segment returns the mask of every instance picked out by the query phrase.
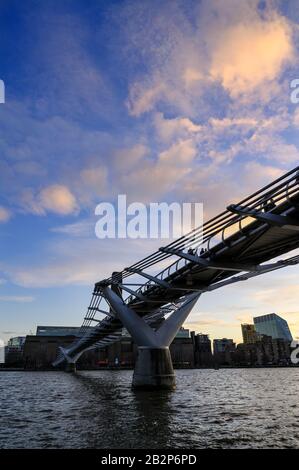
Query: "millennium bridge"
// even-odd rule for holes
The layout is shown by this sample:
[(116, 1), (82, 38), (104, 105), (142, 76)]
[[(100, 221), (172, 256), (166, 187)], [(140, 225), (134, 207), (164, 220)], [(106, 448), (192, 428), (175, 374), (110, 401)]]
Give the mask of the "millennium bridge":
[(78, 358), (86, 351), (95, 348), (103, 348), (110, 344), (120, 340), (124, 326), (138, 346), (138, 355), (133, 376), (133, 387), (146, 389), (161, 388), (171, 389), (175, 387), (175, 376), (169, 350), (169, 346), (201, 295), (232, 284), (237, 284), (255, 277), (299, 263), (299, 256), (292, 252), (288, 257), (279, 259), (281, 256), (294, 250), (299, 247), (299, 166), (239, 202), (228, 206), (224, 211), (180, 238), (134, 264), (96, 283), (93, 290), (92, 297), (77, 338), (68, 348), (61, 348), (53, 366), (66, 365), (66, 370), (75, 371)]

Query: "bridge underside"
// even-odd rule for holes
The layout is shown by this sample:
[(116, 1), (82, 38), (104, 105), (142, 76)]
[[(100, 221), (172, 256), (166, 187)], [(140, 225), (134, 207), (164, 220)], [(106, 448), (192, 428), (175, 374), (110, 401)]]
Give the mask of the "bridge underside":
[[(299, 247), (299, 208), (298, 167), (238, 204), (228, 207), (227, 210), (191, 233), (132, 266), (96, 284), (87, 315), (81, 329), (81, 335), (71, 347), (57, 358), (56, 365), (65, 360), (71, 364), (86, 350), (93, 347), (104, 347), (114, 341), (119, 340), (123, 326), (127, 328), (140, 349), (140, 358), (137, 364), (137, 370), (158, 370), (159, 363), (165, 373), (159, 372), (160, 376), (169, 376), (173, 374), (167, 351), (169, 344), (201, 294), (294, 264), (299, 262), (298, 256), (270, 263), (274, 259)], [(99, 312), (106, 316), (93, 327), (89, 326)], [(174, 261), (157, 274), (157, 268), (169, 258)], [(159, 334), (162, 330), (170, 332), (166, 340)], [(102, 300), (109, 309), (103, 310), (99, 308)], [(147, 332), (147, 336), (139, 337), (143, 330)], [(169, 314), (167, 321), (162, 319)], [(161, 341), (155, 343), (159, 336)], [(160, 350), (154, 354), (153, 349)], [(133, 291), (132, 284), (137, 287)]]

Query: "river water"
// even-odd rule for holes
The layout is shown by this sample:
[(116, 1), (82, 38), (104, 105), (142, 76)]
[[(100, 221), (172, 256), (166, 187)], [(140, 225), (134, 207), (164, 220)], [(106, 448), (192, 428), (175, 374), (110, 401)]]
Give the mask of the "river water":
[(161, 448), (284, 448), (288, 447), (299, 448), (299, 399), (298, 395), (299, 369), (284, 369), (177, 370), (177, 389), (173, 392), (134, 392), (131, 388), (132, 371), (82, 371), (75, 375), (62, 372), (0, 372), (0, 448)]

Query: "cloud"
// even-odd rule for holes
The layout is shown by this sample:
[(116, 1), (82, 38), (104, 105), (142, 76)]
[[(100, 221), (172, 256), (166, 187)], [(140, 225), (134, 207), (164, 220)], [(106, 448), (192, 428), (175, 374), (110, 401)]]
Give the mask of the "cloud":
[[(198, 77), (203, 77), (205, 73), (203, 59), (204, 42), (199, 39), (198, 33), (192, 25), (185, 10), (179, 2), (166, 1), (155, 6), (149, 2), (143, 2), (127, 4), (118, 12), (118, 23), (120, 35), (126, 45), (125, 49), (130, 59), (130, 66), (134, 68), (136, 63), (142, 63), (142, 69), (145, 73), (133, 74), (129, 87), (129, 95), (126, 104), (131, 115), (137, 117), (144, 113), (154, 110), (158, 104), (168, 104), (170, 108), (179, 110), (185, 113), (191, 110), (193, 105), (192, 100), (195, 91), (199, 95), (199, 90), (194, 91), (200, 81)], [(146, 29), (147, 35), (143, 34)]]
[(183, 73), (183, 79), (187, 87), (194, 84), (194, 82), (201, 81), (204, 79), (204, 76), (202, 72), (193, 67), (187, 67)]
[(39, 194), (39, 202), (42, 209), (62, 215), (66, 215), (71, 214), (77, 211), (77, 206), (75, 197), (67, 187), (62, 185), (52, 185), (43, 189)]
[(96, 192), (100, 192), (101, 193), (105, 190), (107, 174), (107, 170), (105, 167), (101, 166), (102, 167), (90, 168), (86, 168), (81, 171), (80, 174), (82, 181), (85, 185), (85, 186), (89, 187)]
[(165, 150), (161, 151), (155, 161), (150, 160), (141, 162), (136, 169), (130, 171), (130, 176), (129, 181), (127, 175), (120, 175), (119, 180), (121, 187), (124, 188), (124, 192), (129, 193), (132, 198), (136, 197), (139, 201), (154, 200), (159, 200), (159, 197), (174, 189), (180, 180), (184, 178), (191, 170), (193, 161), (197, 154), (196, 147), (191, 139), (181, 139), (171, 145)]
[[(0, 116), (0, 124), (3, 129), (3, 137), (0, 142), (0, 151), (3, 157), (0, 161), (0, 184), (10, 203), (16, 207), (16, 213), (21, 206), (24, 210), (24, 203), (38, 213), (43, 211), (37, 198), (41, 189), (58, 183), (68, 188), (76, 198), (78, 203), (85, 206), (90, 204), (93, 191), (95, 198), (103, 186), (104, 174), (106, 166), (105, 161), (111, 153), (111, 147), (115, 148), (116, 140), (108, 133), (86, 127), (81, 123), (79, 124), (70, 119), (55, 116), (42, 118), (27, 105), (12, 101), (6, 105), (4, 111)], [(94, 170), (93, 182), (89, 171)], [(101, 186), (96, 186), (97, 178)], [(18, 184), (14, 184), (17, 179)]]
[(99, 116), (107, 120), (115, 116), (116, 109), (110, 81), (101, 68), (95, 61), (87, 46), (90, 41), (95, 42), (95, 37), (82, 17), (75, 14), (70, 10), (66, 13), (63, 6), (59, 6), (55, 10), (45, 3), (41, 8), (33, 8), (28, 17), (27, 28), (34, 28), (35, 36), (35, 47), (30, 50), (30, 60), (27, 66), (29, 73), (36, 75), (36, 65), (38, 64), (39, 70), (38, 79), (34, 82), (37, 87), (34, 91), (38, 98), (38, 104), (39, 110), (45, 113), (71, 115), (76, 118), (88, 115)]
[(277, 16), (275, 18), (267, 20), (258, 17), (254, 23), (250, 22), (246, 23), (246, 20), (230, 26), (217, 34), (217, 41), (211, 53), (211, 62), (210, 73), (212, 78), (220, 81), (223, 87), (229, 92), (231, 96), (236, 97), (242, 93), (249, 92), (264, 82), (275, 79), (280, 73), (284, 65), (291, 61), (293, 57), (293, 51), (291, 33), (290, 27), (286, 20), (281, 17)]
[(139, 164), (146, 158), (149, 153), (150, 149), (145, 145), (141, 143), (135, 143), (137, 144), (127, 147), (121, 149), (117, 149), (113, 154), (113, 161), (116, 171), (123, 170), (130, 168)]
[(268, 165), (264, 165), (254, 160), (249, 162), (244, 165), (244, 177), (245, 183), (247, 187), (255, 188), (262, 187), (272, 181), (278, 178), (283, 174), (282, 170), (274, 166)]
[(163, 96), (167, 89), (166, 85), (163, 83), (158, 83), (149, 88), (145, 89), (143, 84), (139, 83), (135, 83), (130, 87), (130, 91), (129, 98), (127, 103), (131, 115), (136, 117), (144, 113), (153, 109), (157, 101), (159, 101)]
[(12, 302), (23, 303), (32, 302), (36, 299), (34, 297), (30, 296), (0, 296), (0, 301), (5, 302)]
[[(198, 328), (199, 327), (203, 326), (203, 327), (215, 325), (213, 326), (230, 326), (233, 324), (232, 323), (215, 317), (207, 317), (203, 316), (200, 314), (192, 313), (192, 320), (185, 322), (188, 324), (196, 324)], [(236, 324), (234, 323), (233, 323), (234, 326)]]
[(14, 265), (11, 263), (2, 266), (2, 270), (10, 281), (17, 285), (28, 288), (59, 287), (70, 285), (86, 285), (91, 286), (97, 281), (110, 276), (113, 271), (121, 270), (136, 261), (136, 259), (144, 257), (145, 253), (149, 253), (156, 250), (161, 245), (161, 241), (154, 240), (113, 239), (99, 240), (94, 237), (88, 237), (84, 236), (62, 238), (48, 243), (45, 250), (44, 256), (36, 263), (18, 263)]
[[(297, 122), (286, 102), (289, 98), (289, 84), (285, 73), (288, 67), (294, 66), (296, 29), (291, 20), (283, 16), (275, 2), (266, 2), (262, 5), (258, 0), (252, 0), (219, 2), (212, 0), (208, 2), (202, 2), (193, 10), (192, 22), (182, 3), (166, 1), (165, 8), (159, 8), (159, 16), (148, 3), (138, 6), (138, 14), (131, 20), (132, 4), (122, 10), (127, 36), (133, 39), (125, 45), (131, 54), (135, 53), (136, 61), (142, 61), (144, 73), (134, 74), (129, 87), (128, 105), (130, 114), (137, 118), (146, 113), (145, 122), (152, 122), (156, 140), (158, 157), (152, 160), (144, 159), (143, 164), (134, 169), (129, 190), (134, 194), (139, 194), (139, 188), (144, 185), (145, 195), (149, 192), (148, 188), (157, 180), (160, 194), (171, 193), (188, 199), (206, 192), (215, 200), (209, 189), (219, 187), (214, 179), (225, 180), (225, 187), (229, 188), (228, 178), (232, 180), (241, 172), (251, 189), (252, 177), (244, 171), (249, 161), (248, 172), (254, 170), (259, 181), (278, 176), (282, 171), (299, 160), (299, 153), (296, 140), (287, 134), (291, 125)], [(181, 168), (180, 177), (176, 175), (175, 168), (165, 168), (162, 163), (164, 153), (168, 154), (171, 146), (178, 147), (181, 141), (188, 141), (197, 157), (189, 160), (177, 159), (177, 168)], [(150, 36), (142, 34), (150, 17), (152, 27)], [(243, 193), (243, 187), (238, 180), (231, 184), (237, 192)], [(161, 172), (165, 173), (165, 180), (161, 181)], [(123, 185), (123, 175), (119, 182)]]
[(39, 215), (44, 215), (49, 212), (51, 212), (60, 215), (68, 215), (77, 213), (78, 207), (75, 196), (72, 193), (65, 185), (54, 184), (44, 188), (35, 196), (31, 189), (24, 190), (22, 201), (24, 210)]
[[(278, 83), (283, 71), (291, 64), (295, 56), (294, 41), (295, 29), (291, 21), (280, 13), (274, 2), (266, 2), (263, 9), (258, 0), (245, 0), (241, 2), (230, 0), (224, 3), (214, 0), (203, 2), (194, 7), (191, 21), (183, 4), (176, 2), (167, 2), (155, 12), (153, 6), (147, 3), (140, 5), (135, 16), (131, 11), (132, 5), (125, 6), (120, 17), (124, 19), (126, 39), (130, 35), (131, 41), (126, 46), (144, 65), (144, 75), (135, 76), (130, 85), (127, 103), (129, 111), (134, 117), (167, 106), (169, 110), (191, 115), (196, 115), (211, 108), (209, 101), (227, 95), (234, 100), (242, 98), (250, 101), (260, 99), (268, 101), (281, 92)], [(144, 35), (144, 30), (148, 30), (149, 17), (151, 21), (150, 34)]]
[(62, 226), (52, 227), (51, 232), (63, 234), (73, 237), (87, 237), (94, 234), (95, 225), (95, 221), (81, 221), (71, 224), (67, 224)]
[(219, 132), (227, 131), (228, 129), (233, 128), (244, 128), (248, 130), (249, 129), (256, 128), (259, 123), (259, 122), (256, 118), (252, 117), (237, 117), (229, 118), (231, 117), (226, 117), (222, 119), (212, 117), (209, 121), (214, 131)]
[[(129, 4), (116, 8), (120, 25), (116, 41), (121, 39), (120, 54), (124, 60), (122, 73), (128, 78), (130, 112), (136, 117), (147, 111), (151, 113), (148, 120), (128, 118), (128, 126), (113, 134), (88, 127), (88, 120), (80, 124), (62, 113), (40, 119), (45, 110), (38, 101), (36, 109), (13, 102), (7, 107), (1, 124), (5, 131), (0, 147), (5, 157), (0, 163), (0, 179), (16, 208), (20, 202), (36, 214), (51, 212), (60, 213), (53, 204), (47, 209), (40, 187), (45, 188), (58, 181), (70, 191), (75, 201), (60, 210), (66, 214), (75, 213), (77, 209), (94, 207), (101, 197), (109, 198), (122, 191), (140, 199), (144, 184), (144, 199), (150, 196), (150, 186), (155, 186), (158, 197), (177, 190), (179, 182), (184, 182), (184, 188), (195, 187), (198, 176), (209, 173), (212, 179), (226, 172), (226, 167), (236, 161), (253, 159), (278, 168), (296, 161), (299, 155), (295, 142), (289, 142), (280, 133), (287, 129), (290, 117), (284, 109), (274, 107), (267, 111), (270, 117), (261, 109), (258, 95), (248, 106), (239, 105), (220, 84), (221, 78), (212, 77), (210, 71), (213, 56), (231, 35), (236, 38), (238, 26), (242, 25), (246, 39), (257, 30), (271, 36), (284, 31), (291, 45), (291, 26), (274, 8), (274, 4), (267, 5), (262, 14), (256, 1), (228, 2), (224, 8), (220, 2), (211, 1), (194, 8), (193, 22), (181, 2), (166, 2), (155, 11), (150, 3)], [(53, 51), (53, 56), (58, 59), (59, 67), (51, 69), (51, 77), (55, 77), (60, 88), (65, 73), (68, 90), (74, 97), (82, 89), (84, 105), (89, 109), (88, 102), (99, 104), (94, 95), (101, 84), (97, 79), (95, 65), (83, 48), (89, 33), (78, 19), (78, 37), (73, 41), (75, 18), (70, 17), (66, 23), (66, 30), (64, 35), (64, 20), (59, 21), (56, 37), (52, 29), (48, 40), (39, 44), (40, 51)], [(71, 56), (64, 66), (58, 38), (67, 44)], [(73, 62), (84, 70), (72, 80), (65, 67), (72, 71)], [(201, 179), (202, 192), (214, 181)], [(46, 57), (43, 63), (46, 72), (52, 65)], [(13, 185), (16, 172), (20, 185)], [(144, 35), (145, 26), (150, 24), (149, 33)], [(68, 93), (62, 104), (70, 103)], [(47, 17), (43, 16), (43, 22), (48, 23)], [(281, 71), (285, 62), (281, 61)]]
[(79, 178), (72, 186), (76, 192), (80, 205), (87, 206), (91, 206), (94, 202), (98, 202), (98, 198), (107, 195), (108, 188), (107, 187), (108, 169), (103, 165), (99, 166), (96, 162), (94, 165), (89, 165), (81, 170), (79, 174)]
[(292, 284), (290, 285), (286, 285), (271, 287), (265, 289), (259, 290), (254, 294), (254, 298), (266, 304), (270, 305), (274, 303), (276, 305), (280, 305), (282, 298), (283, 300), (284, 309), (288, 305), (295, 305), (298, 303), (299, 293), (299, 284)]
[(296, 109), (293, 116), (293, 123), (294, 127), (299, 128), (299, 108), (296, 108)]
[(6, 208), (2, 206), (0, 206), (0, 223), (4, 223), (8, 221), (11, 217), (12, 216), (11, 211)]
[(196, 149), (191, 139), (187, 139), (185, 140), (180, 140), (172, 145), (166, 150), (160, 153), (158, 163), (162, 168), (165, 165), (172, 165), (178, 167), (183, 166), (183, 167), (187, 166), (191, 164), (196, 155)]
[(195, 124), (189, 118), (185, 117), (179, 117), (171, 119), (166, 119), (162, 113), (156, 113), (154, 117), (154, 123), (157, 133), (162, 140), (167, 142), (172, 139), (176, 139), (179, 137), (189, 136), (196, 133), (200, 132), (203, 128), (203, 126)]
[(239, 111), (235, 110), (235, 117), (226, 117), (222, 119), (210, 117), (208, 125), (203, 126), (201, 135), (194, 138), (198, 145), (202, 146), (201, 153), (203, 153), (213, 160), (217, 164), (230, 163), (238, 158), (243, 157), (246, 162), (250, 159), (262, 162), (270, 162), (279, 166), (291, 164), (299, 160), (299, 151), (295, 143), (285, 138), (284, 131), (289, 128), (292, 121), (292, 116), (287, 113), (285, 109), (280, 109), (279, 114), (267, 117), (263, 115), (258, 116), (261, 112), (249, 112), (247, 116), (239, 117)]

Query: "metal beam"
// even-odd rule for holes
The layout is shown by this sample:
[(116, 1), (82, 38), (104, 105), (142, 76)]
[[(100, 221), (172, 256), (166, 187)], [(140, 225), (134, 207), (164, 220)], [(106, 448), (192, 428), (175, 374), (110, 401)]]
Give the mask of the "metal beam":
[(99, 319), (94, 318), (84, 317), (84, 321), (85, 320), (91, 321), (99, 323), (101, 320)]
[(130, 294), (135, 296), (136, 297), (140, 300), (142, 301), (146, 301), (146, 298), (141, 294), (133, 290), (122, 284), (118, 284), (121, 288)]
[(115, 316), (110, 312), (108, 312), (103, 310), (96, 307), (88, 307), (88, 310), (95, 311), (96, 311), (105, 315), (109, 316), (113, 318)]
[(269, 212), (267, 213), (262, 212), (242, 206), (232, 204), (226, 209), (233, 213), (250, 217), (255, 218), (255, 219), (268, 224), (272, 226), (277, 226), (288, 230), (292, 230), (299, 231), (299, 220), (289, 216), (281, 215), (274, 214)]
[(123, 284), (119, 284), (120, 287), (127, 292), (132, 295), (139, 299), (141, 302), (152, 303), (159, 303), (165, 299), (157, 300), (152, 300), (146, 297), (142, 294), (127, 287), (127, 285)]
[(182, 258), (189, 260), (191, 262), (198, 264), (203, 267), (215, 269), (219, 269), (225, 271), (256, 271), (258, 266), (231, 262), (207, 260), (203, 258), (193, 254), (185, 253), (181, 250), (177, 250), (168, 248), (163, 248), (163, 247), (158, 250), (166, 253), (175, 255)]
[(102, 293), (99, 291), (93, 291), (92, 295), (95, 296), (102, 296)]
[(207, 286), (204, 290), (204, 292), (209, 292), (234, 283), (247, 280), (254, 277), (283, 268), (286, 266), (289, 266), (299, 264), (299, 256), (297, 256), (284, 260), (280, 260), (275, 263), (268, 264), (263, 266), (261, 265), (257, 271), (237, 276), (232, 277), (227, 280), (222, 281), (217, 283), (213, 285)]
[(157, 284), (166, 289), (170, 289), (171, 287), (171, 285), (165, 281), (164, 281), (141, 270), (133, 268), (126, 268), (126, 271), (141, 275), (141, 276), (150, 280)]

